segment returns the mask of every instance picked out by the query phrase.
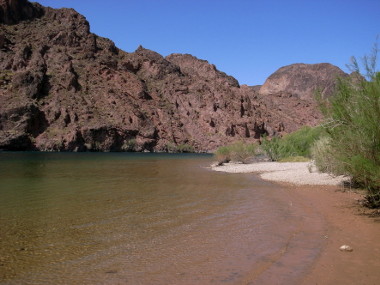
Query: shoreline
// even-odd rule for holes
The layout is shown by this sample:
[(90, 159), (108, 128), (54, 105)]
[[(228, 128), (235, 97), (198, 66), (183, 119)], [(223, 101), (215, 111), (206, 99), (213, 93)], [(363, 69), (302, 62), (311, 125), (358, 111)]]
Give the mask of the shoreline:
[[(372, 211), (361, 206), (358, 201), (363, 198), (363, 195), (350, 191), (344, 191), (340, 186), (305, 186), (283, 185), (290, 191), (305, 201), (309, 202), (311, 206), (319, 210), (326, 222), (327, 227), (326, 242), (325, 246), (308, 273), (304, 277), (302, 284), (308, 285), (309, 284), (377, 284), (380, 279), (380, 246), (378, 242), (378, 238), (380, 234), (380, 217), (371, 217)], [(352, 252), (340, 251), (341, 245), (349, 245), (353, 250)]]
[[(359, 202), (364, 196), (352, 191), (345, 191), (340, 184), (348, 178), (344, 177), (334, 178), (327, 174), (322, 174), (315, 171), (309, 171), (309, 163), (289, 163), (261, 162), (250, 164), (241, 164), (231, 163), (221, 166), (211, 166), (212, 170), (233, 173), (254, 173), (260, 175), (261, 179), (272, 181), (287, 190), (291, 195), (295, 195), (311, 207), (317, 210), (326, 222), (326, 229), (325, 244), (320, 254), (298, 284), (332, 284), (377, 284), (380, 279), (380, 245), (377, 240), (380, 235), (380, 216), (370, 215), (374, 212), (361, 206)], [(342, 245), (349, 245), (354, 250), (351, 252), (339, 250)]]
[(299, 185), (339, 185), (350, 178), (343, 176), (334, 177), (328, 174), (318, 172), (313, 164), (309, 162), (259, 162), (257, 163), (246, 164), (236, 163), (226, 163), (220, 166), (212, 165), (211, 169), (215, 171), (234, 173), (257, 173), (262, 179), (275, 182), (284, 182)]

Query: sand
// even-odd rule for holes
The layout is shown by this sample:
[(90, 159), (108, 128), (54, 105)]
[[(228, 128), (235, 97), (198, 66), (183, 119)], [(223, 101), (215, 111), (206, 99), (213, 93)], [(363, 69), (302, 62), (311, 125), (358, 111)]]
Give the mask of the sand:
[[(331, 186), (292, 186), (288, 185), (289, 189), (310, 203), (312, 207), (317, 208), (326, 220), (327, 227), (326, 240), (326, 244), (319, 257), (302, 283), (306, 285), (311, 284), (335, 285), (338, 284), (379, 284), (380, 278), (380, 245), (379, 241), (380, 233), (380, 216), (374, 217), (370, 214), (374, 212), (360, 206), (358, 202), (362, 197), (362, 195), (350, 191), (342, 192), (342, 188)], [(343, 252), (338, 249), (343, 245), (348, 245), (353, 248), (353, 252)]]
[(272, 162), (262, 162), (258, 163), (246, 164), (232, 163), (228, 163), (221, 166), (213, 166), (212, 170), (233, 173), (259, 173), (262, 179), (266, 180), (291, 183), (299, 185), (338, 185), (342, 183), (342, 181), (348, 180), (348, 178), (343, 176), (334, 177), (328, 174), (318, 172), (313, 164), (309, 162), (290, 162), (286, 163)]
[[(304, 278), (301, 284), (375, 284), (380, 284), (380, 215), (374, 215), (374, 211), (362, 207), (359, 202), (364, 197), (360, 194), (346, 189), (338, 185), (347, 178), (343, 177), (334, 177), (316, 172), (314, 168), (311, 174), (308, 169), (310, 163), (284, 163), (266, 162), (251, 164), (228, 164), (224, 166), (213, 167), (214, 170), (235, 173), (243, 172), (248, 173), (258, 173), (264, 179), (278, 182), (278, 186), (288, 190), (293, 195), (319, 211), (326, 222), (327, 231), (325, 236), (326, 242), (320, 255)], [(348, 245), (353, 248), (352, 252), (341, 251), (339, 248), (343, 245)], [(283, 284), (287, 284), (285, 279)]]

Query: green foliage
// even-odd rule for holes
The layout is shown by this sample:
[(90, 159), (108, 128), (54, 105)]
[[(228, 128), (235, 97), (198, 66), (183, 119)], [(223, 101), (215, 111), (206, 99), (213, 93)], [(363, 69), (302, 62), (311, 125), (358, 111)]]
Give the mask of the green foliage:
[(229, 162), (231, 159), (231, 155), (230, 157), (231, 151), (229, 146), (221, 146), (223, 147), (219, 147), (214, 154), (219, 164), (221, 164)]
[(261, 148), (272, 161), (276, 161), (280, 159), (280, 138), (276, 137), (274, 137), (270, 140), (265, 136), (264, 136), (262, 141)]
[(188, 144), (181, 144), (177, 145), (173, 143), (168, 143), (166, 146), (166, 148), (167, 152), (172, 153), (194, 153), (195, 151), (194, 147)]
[(245, 143), (240, 141), (231, 145), (231, 160), (246, 163), (247, 159), (248, 159), (256, 155), (257, 147), (257, 145), (252, 143)]
[(279, 161), (285, 158), (294, 157), (311, 157), (310, 149), (314, 142), (320, 138), (324, 133), (324, 129), (320, 127), (310, 127), (306, 126), (292, 133), (288, 134), (281, 138), (275, 137), (270, 140), (264, 136), (261, 147), (264, 151), (269, 157), (273, 161)]
[(309, 162), (310, 160), (310, 158), (302, 156), (293, 156), (289, 157), (285, 157), (280, 159), (279, 162)]
[(245, 163), (249, 160), (247, 159), (254, 157), (258, 152), (258, 144), (252, 143), (245, 143), (241, 141), (239, 141), (227, 146), (225, 146), (219, 147), (214, 154), (219, 164), (222, 164), (226, 162), (233, 161)]
[(329, 173), (338, 175), (343, 174), (343, 170), (341, 162), (336, 159), (333, 154), (333, 149), (331, 143), (331, 138), (327, 136), (323, 136), (319, 140), (315, 142), (311, 148), (311, 155), (315, 165), (320, 172)]
[(180, 153), (194, 153), (195, 151), (193, 146), (186, 144), (181, 144), (177, 145), (177, 152)]
[[(367, 80), (361, 79), (352, 80), (352, 78), (344, 79), (340, 79), (338, 83), (336, 94), (326, 101), (321, 104), (326, 120), (325, 126), (330, 139), (330, 145), (331, 149), (327, 155), (340, 162), (339, 172), (350, 175), (354, 182), (364, 187), (368, 190), (368, 194), (367, 199), (371, 206), (380, 206), (380, 73), (375, 72), (377, 48), (372, 56), (364, 58), (364, 64)], [(360, 71), (356, 60), (353, 60), (353, 65), (357, 74)]]

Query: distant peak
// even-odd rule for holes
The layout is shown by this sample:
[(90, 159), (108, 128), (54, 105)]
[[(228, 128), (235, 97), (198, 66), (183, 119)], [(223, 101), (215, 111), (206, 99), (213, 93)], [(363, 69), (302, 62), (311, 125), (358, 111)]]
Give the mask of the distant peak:
[(137, 52), (141, 51), (146, 50), (142, 45), (139, 45), (135, 52)]

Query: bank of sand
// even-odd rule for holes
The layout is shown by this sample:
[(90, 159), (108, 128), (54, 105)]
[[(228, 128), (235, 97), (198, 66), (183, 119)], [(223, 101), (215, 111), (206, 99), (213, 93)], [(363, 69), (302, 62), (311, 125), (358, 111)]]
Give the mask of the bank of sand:
[[(275, 181), (299, 197), (313, 208), (318, 210), (325, 220), (327, 225), (327, 230), (325, 238), (325, 245), (317, 260), (304, 278), (302, 284), (379, 284), (380, 276), (380, 216), (373, 215), (373, 211), (367, 210), (359, 205), (358, 201), (362, 199), (362, 195), (348, 190), (338, 185), (346, 178), (342, 177), (334, 178), (326, 174), (317, 173), (314, 169), (310, 174), (310, 163), (282, 163), (266, 162), (251, 164), (228, 164), (224, 166), (213, 167), (214, 170), (236, 173), (259, 173), (263, 179)], [(343, 245), (350, 245), (353, 249), (352, 253), (338, 250)], [(287, 284), (285, 279), (283, 284)]]

